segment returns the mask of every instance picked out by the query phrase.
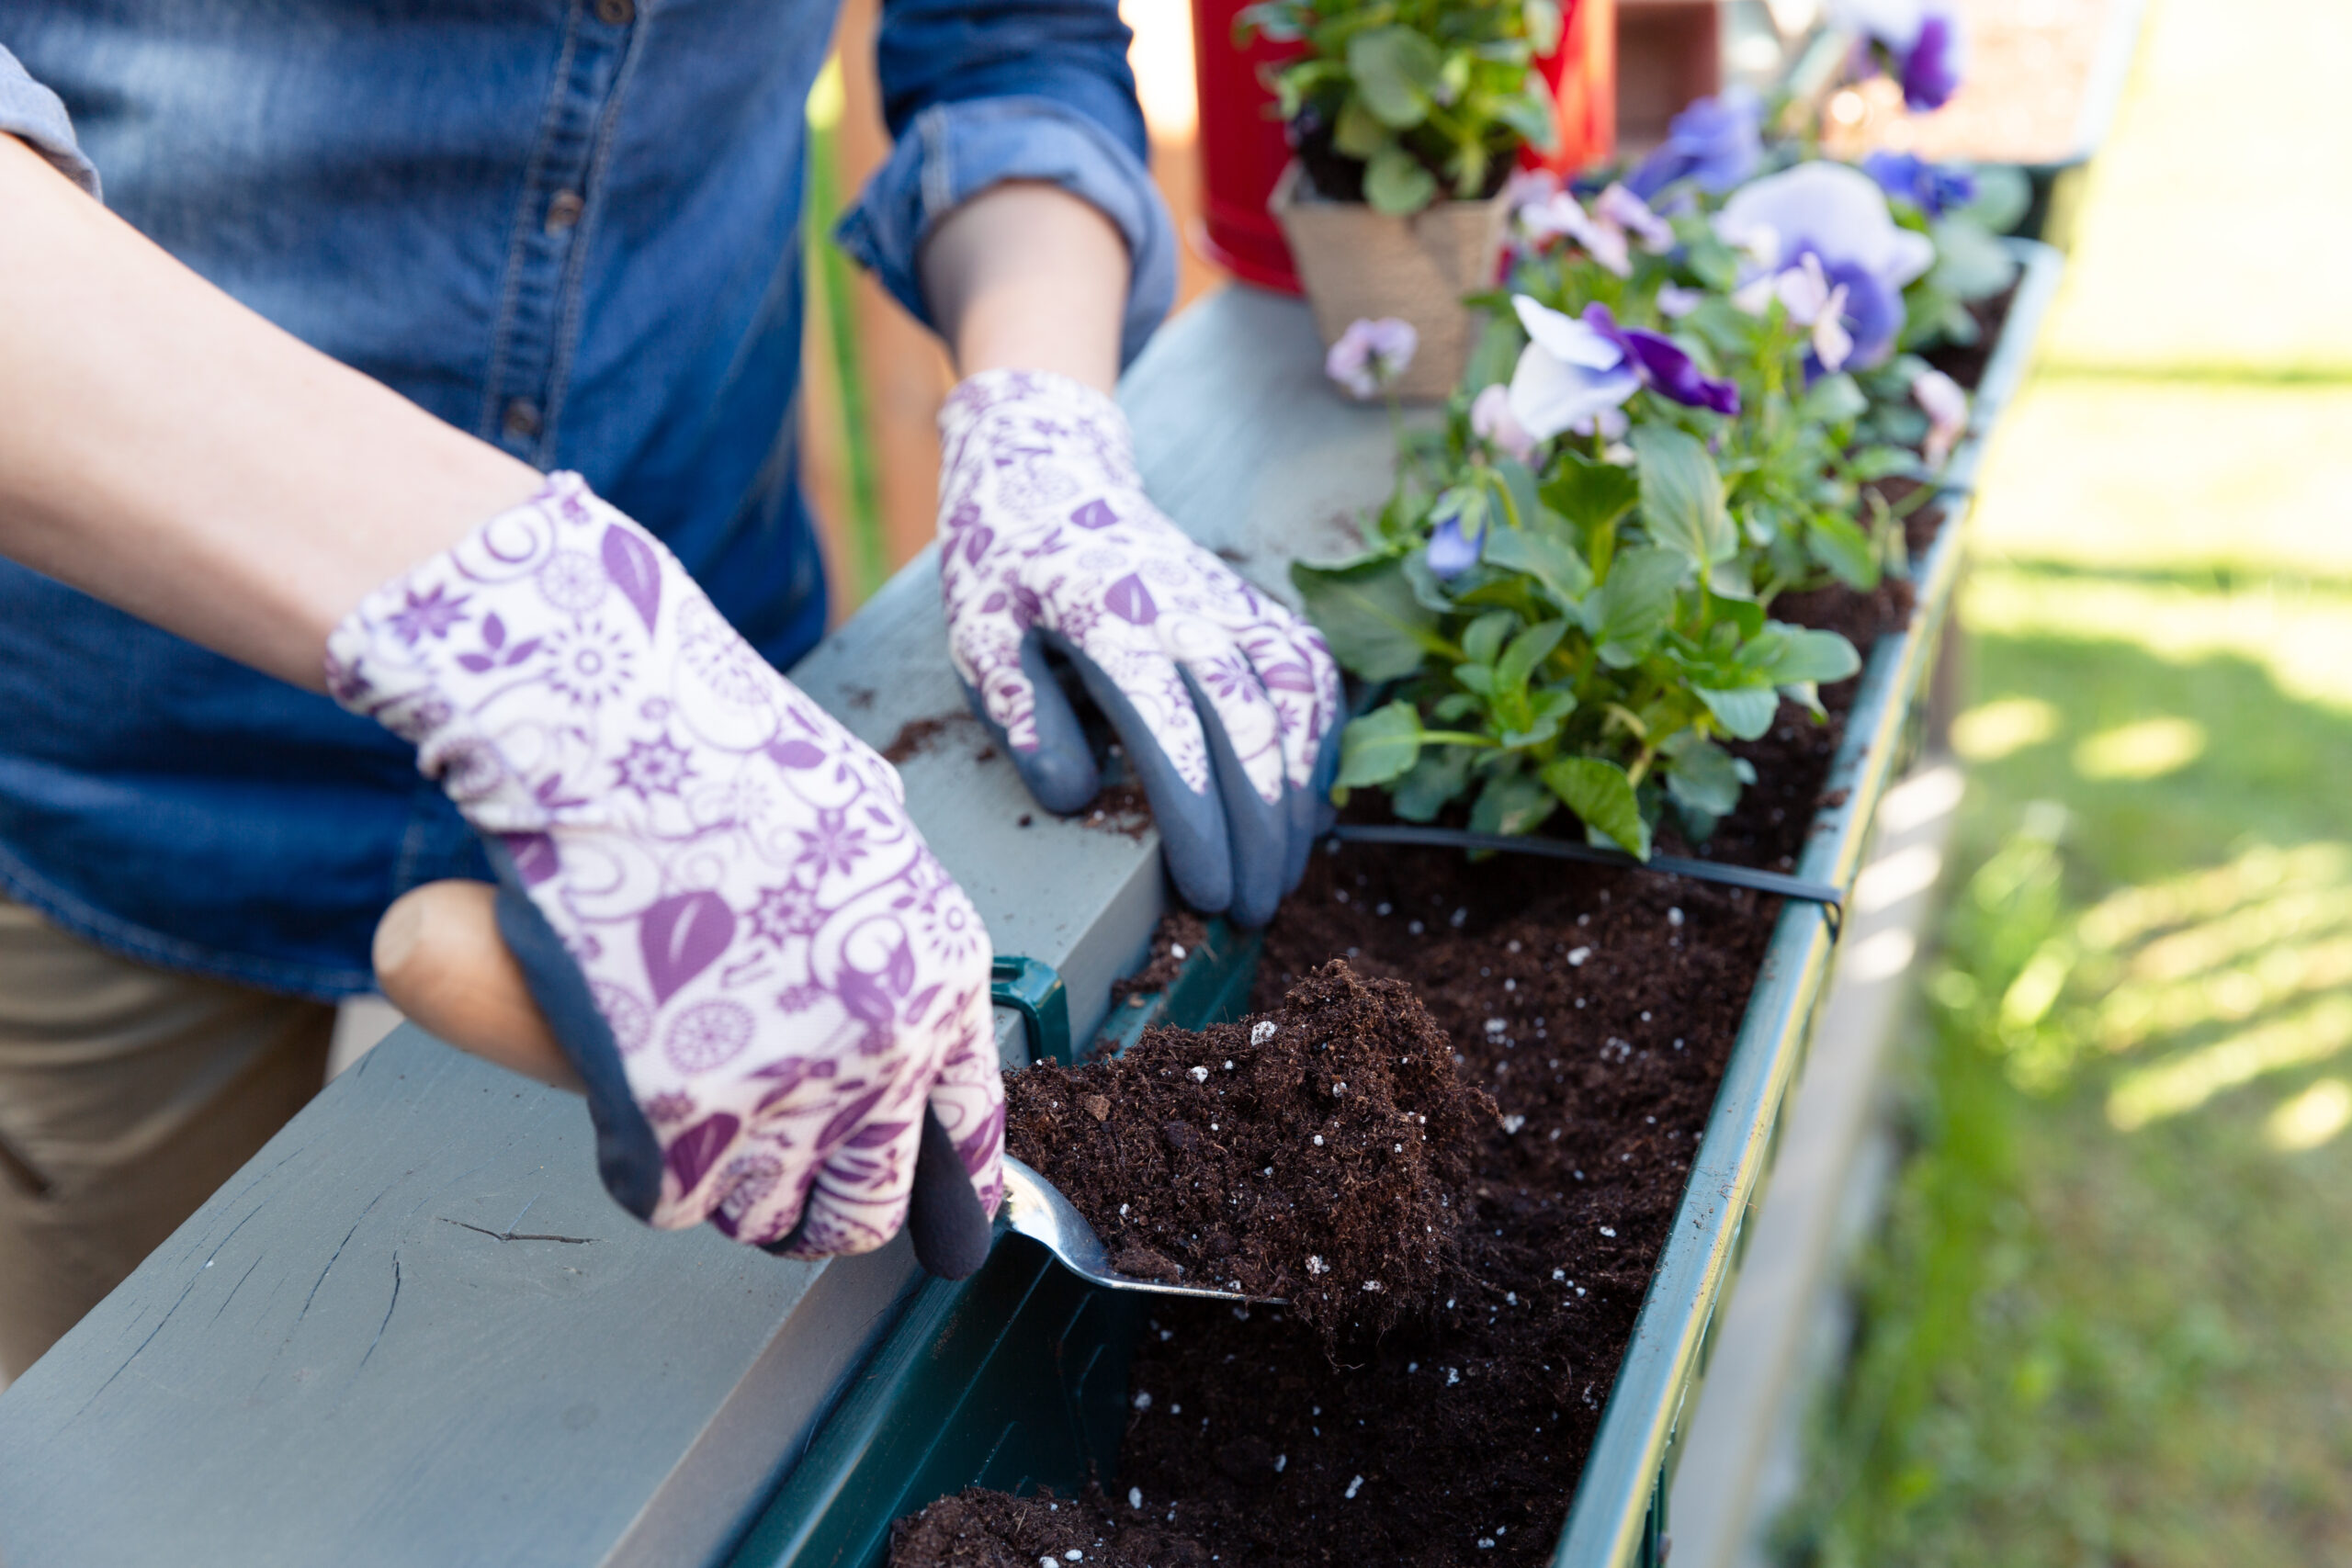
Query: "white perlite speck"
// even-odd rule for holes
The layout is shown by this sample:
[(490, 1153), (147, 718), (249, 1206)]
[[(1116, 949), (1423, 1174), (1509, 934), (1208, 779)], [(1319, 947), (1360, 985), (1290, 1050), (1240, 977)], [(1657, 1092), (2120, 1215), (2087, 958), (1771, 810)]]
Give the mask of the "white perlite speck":
[(1171, 942), (1170, 952), (1171, 957), (1180, 961), (1184, 959), (1187, 955), (1187, 949), (1182, 944)]
[(1318, 1255), (1310, 1255), (1306, 1263), (1310, 1274), (1318, 1276), (1328, 1271), (1328, 1266)]
[(1277, 1456), (1273, 1465), (1277, 1474), (1282, 1473), (1286, 1469), (1287, 1458), (1286, 1454), (1282, 1454)]
[(1613, 1228), (1606, 1225), (1599, 1227), (1600, 1234), (1603, 1236), (1613, 1239), (1617, 1234)]
[(1589, 959), (1592, 950), (1588, 946), (1580, 946), (1570, 951), (1567, 956), (1567, 962), (1572, 966), (1580, 966)]
[(1209, 1069), (1204, 1066), (1195, 1066), (1190, 1069), (1190, 1076), (1193, 1077), (1196, 1082), (1205, 1082), (1209, 1075)]
[(1138, 1411), (1147, 1411), (1150, 1409), (1153, 1402), (1151, 1394), (1145, 1391), (1139, 1391), (1134, 1395), (1133, 1405)]
[(1363, 1477), (1359, 1474), (1352, 1478), (1344, 1494), (1345, 1498), (1351, 1500), (1355, 1498), (1363, 1483)]
[(1227, 1060), (1224, 1064), (1224, 1069), (1227, 1071), (1232, 1071), (1235, 1067), (1234, 1062), (1230, 1060)]
[(1499, 1017), (1491, 1017), (1485, 1021), (1484, 1028), (1487, 1033), (1491, 1036), (1502, 1034), (1508, 1030), (1508, 1021)]
[(1319, 1134), (1315, 1134), (1312, 1139), (1313, 1145), (1319, 1147), (1323, 1145), (1325, 1142), (1323, 1135)]
[(1378, 1292), (1382, 1288), (1380, 1282), (1376, 1280), (1364, 1280), (1363, 1286), (1363, 1291), (1370, 1292)]
[(1069, 1549), (1064, 1552), (1064, 1558), (1066, 1562), (1074, 1562), (1083, 1561), (1084, 1553), (1080, 1549)]
[(1250, 1043), (1254, 1045), (1261, 1045), (1271, 1040), (1277, 1032), (1277, 1025), (1270, 1021), (1261, 1021), (1252, 1026)]
[(1127, 1495), (1132, 1509), (1139, 1510), (1142, 1506), (1142, 1494), (1139, 1487), (1131, 1487)]
[(1501, 1122), (1504, 1132), (1514, 1134), (1523, 1128), (1526, 1119), (1524, 1115), (1515, 1113), (1501, 1117)]
[(1683, 910), (1679, 907), (1669, 908), (1668, 914), (1668, 922), (1671, 926), (1679, 927), (1684, 923), (1685, 918)]

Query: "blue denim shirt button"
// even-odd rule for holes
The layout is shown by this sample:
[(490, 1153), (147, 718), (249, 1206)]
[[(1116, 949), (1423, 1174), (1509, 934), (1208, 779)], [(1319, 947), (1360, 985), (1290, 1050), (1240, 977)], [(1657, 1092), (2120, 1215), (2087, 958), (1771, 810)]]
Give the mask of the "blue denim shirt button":
[(541, 412), (536, 404), (528, 399), (515, 399), (507, 404), (503, 416), (503, 429), (510, 438), (526, 441), (537, 437), (541, 433), (542, 423)]
[(636, 17), (636, 7), (633, 0), (596, 0), (595, 13), (599, 20), (611, 27), (621, 28), (630, 25)]
[(556, 193), (550, 199), (545, 218), (545, 231), (551, 235), (572, 228), (582, 218), (585, 202), (579, 193), (568, 189)]

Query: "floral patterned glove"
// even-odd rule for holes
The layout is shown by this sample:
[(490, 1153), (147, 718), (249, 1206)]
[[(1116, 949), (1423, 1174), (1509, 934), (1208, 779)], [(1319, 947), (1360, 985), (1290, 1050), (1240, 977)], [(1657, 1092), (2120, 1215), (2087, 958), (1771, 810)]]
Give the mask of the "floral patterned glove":
[(338, 701), (407, 738), (501, 864), (500, 925), (590, 1095), (605, 1184), (624, 1207), (663, 1228), (710, 1221), (729, 1235), (802, 1258), (865, 1251), (894, 1235), (906, 1213), (929, 1104), (984, 1208), (1000, 1197), (1003, 1107), (989, 998), (990, 945), (978, 917), (908, 818), (897, 773), (765, 663), (729, 626), (666, 548), (569, 474), (557, 474), (538, 497), (370, 594), (329, 639), (328, 682)]
[(1184, 536), (1143, 494), (1125, 418), (1108, 397), (1057, 374), (996, 370), (964, 380), (943, 408), (942, 577), (951, 658), (975, 711), (995, 728), (1032, 792), (1050, 811), (1075, 812), (1097, 793), (1099, 774), (1074, 713), (1046, 661), (1048, 649), (1065, 657), (1117, 732), (1148, 795), (1178, 892), (1196, 908), (1261, 926), (1301, 874), (1315, 836), (1327, 825), (1340, 700), (1338, 671), (1319, 634)]

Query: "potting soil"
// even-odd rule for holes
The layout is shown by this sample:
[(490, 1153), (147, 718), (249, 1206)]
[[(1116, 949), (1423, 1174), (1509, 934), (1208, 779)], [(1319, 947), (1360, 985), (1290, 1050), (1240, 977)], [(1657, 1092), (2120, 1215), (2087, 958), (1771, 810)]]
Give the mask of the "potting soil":
[(1261, 998), (1261, 1012), (1204, 1032), (1150, 1029), (1124, 1055), (1068, 1069), (1045, 1063), (1008, 1078), (1007, 1148), (1052, 1180), (1090, 1220), (1122, 1273), (1286, 1299), (1292, 1321), (1332, 1345), (1344, 1334), (1378, 1331), (1435, 1305), (1455, 1252), (1471, 1153), (1496, 1121), (1487, 1095), (1457, 1077), (1454, 1047), (1402, 979), (1365, 980), (1338, 960), (1311, 965)]
[[(1502, 1118), (1477, 1145), (1462, 1210), (1454, 1284), (1436, 1312), (1329, 1357), (1317, 1330), (1287, 1310), (1179, 1303), (1159, 1309), (1137, 1345), (1113, 1514), (1168, 1533), (1132, 1553), (1111, 1535), (1083, 1561), (1114, 1568), (1157, 1568), (1189, 1545), (1205, 1561), (1285, 1568), (1382, 1562), (1406, 1568), (1547, 1562), (1672, 1221), (1781, 901), (1772, 896), (1636, 872), (1505, 855), (1473, 863), (1454, 851), (1341, 845), (1318, 853), (1269, 930), (1254, 999), (1261, 1007), (1336, 955), (1362, 977), (1406, 979), (1454, 1046), (1461, 1077), (1491, 1089)], [(1661, 833), (1659, 850), (1776, 870), (1792, 868), (1816, 811), (1857, 683), (1825, 688), (1826, 724), (1787, 704), (1766, 738), (1731, 748), (1754, 764), (1758, 780), (1702, 846)], [(1835, 589), (1777, 600), (1776, 617), (1844, 632), (1861, 652), (1910, 618), (1910, 586), (1896, 581), (1866, 596)], [(1915, 559), (1931, 544), (1942, 517), (1929, 506), (1905, 520)], [(1973, 385), (1983, 360), (1962, 350), (1951, 372)], [(893, 1568), (957, 1561), (894, 1549)], [(2007, 296), (1978, 312), (1989, 338), (2007, 313)]]
[(1121, 1510), (1094, 1487), (1079, 1499), (1058, 1499), (1049, 1488), (1030, 1498), (974, 1487), (936, 1502), (919, 1515), (898, 1521), (891, 1535), (892, 1561), (936, 1564), (943, 1568), (1035, 1568), (1038, 1563), (1148, 1564), (1152, 1568), (1205, 1568), (1209, 1555), (1189, 1537), (1166, 1532), (1163, 1522), (1132, 1508)]

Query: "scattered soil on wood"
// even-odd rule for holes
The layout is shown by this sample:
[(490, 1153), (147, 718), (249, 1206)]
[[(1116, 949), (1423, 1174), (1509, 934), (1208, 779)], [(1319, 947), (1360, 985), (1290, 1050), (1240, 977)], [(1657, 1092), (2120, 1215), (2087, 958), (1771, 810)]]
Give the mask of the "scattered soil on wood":
[(960, 1495), (937, 1501), (918, 1515), (898, 1521), (891, 1534), (891, 1562), (944, 1568), (1035, 1568), (1042, 1561), (1061, 1564), (1075, 1562), (1103, 1568), (1204, 1568), (1209, 1555), (1194, 1541), (1155, 1527), (1165, 1522), (1134, 1508), (1117, 1509), (1099, 1489), (1090, 1488), (1080, 1500), (1058, 1499), (1049, 1487), (1028, 1498), (972, 1487)]
[(879, 754), (894, 766), (902, 765), (916, 756), (959, 740), (978, 740), (978, 760), (987, 761), (996, 753), (978, 720), (967, 712), (958, 711), (910, 720), (902, 727)]
[(1059, 1187), (1094, 1227), (1122, 1273), (1287, 1299), (1290, 1317), (1334, 1348), (1344, 1334), (1376, 1333), (1436, 1305), (1453, 1263), (1470, 1153), (1496, 1122), (1491, 1100), (1456, 1077), (1454, 1048), (1403, 980), (1365, 980), (1340, 960), (1317, 964), (1251, 1018), (1203, 1032), (1150, 1029), (1124, 1055), (1068, 1069), (1044, 1063), (1008, 1079), (1008, 1148)]
[(1105, 784), (1091, 802), (1071, 818), (1085, 827), (1139, 840), (1149, 830), (1153, 822), (1149, 803), (1141, 785), (1130, 780)]
[(1173, 984), (1188, 956), (1207, 942), (1208, 925), (1204, 917), (1182, 907), (1170, 910), (1159, 922), (1148, 945), (1146, 964), (1131, 975), (1113, 982), (1110, 994), (1113, 1008), (1125, 1004), (1130, 997), (1156, 993)]

